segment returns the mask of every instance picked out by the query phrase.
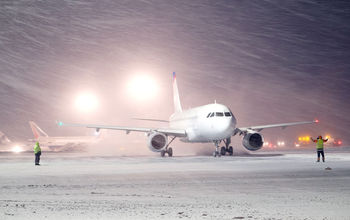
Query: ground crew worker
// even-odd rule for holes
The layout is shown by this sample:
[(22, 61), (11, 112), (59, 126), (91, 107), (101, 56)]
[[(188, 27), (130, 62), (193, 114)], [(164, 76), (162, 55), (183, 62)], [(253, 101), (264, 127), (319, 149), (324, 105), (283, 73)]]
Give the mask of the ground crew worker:
[(317, 137), (317, 140), (315, 140), (312, 138), (310, 139), (314, 142), (318, 144), (316, 144), (317, 154), (317, 162), (320, 162), (320, 155), (321, 153), (323, 162), (325, 162), (324, 149), (324, 143), (328, 141), (328, 139), (322, 139), (322, 136), (318, 136), (320, 137)]
[(39, 164), (40, 160), (41, 150), (39, 143), (40, 142), (36, 142), (35, 146), (34, 147), (35, 161), (35, 165), (41, 165)]

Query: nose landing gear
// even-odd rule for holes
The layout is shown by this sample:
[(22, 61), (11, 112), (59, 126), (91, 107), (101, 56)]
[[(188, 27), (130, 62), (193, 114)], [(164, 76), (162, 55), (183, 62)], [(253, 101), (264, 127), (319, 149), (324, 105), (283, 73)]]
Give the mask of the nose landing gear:
[(213, 156), (216, 157), (220, 157), (221, 155), (219, 151), (219, 143), (222, 141), (215, 141), (214, 144), (215, 142), (215, 146), (216, 148), (214, 152), (213, 151)]
[(214, 157), (219, 156), (225, 156), (227, 152), (229, 156), (232, 156), (233, 154), (233, 148), (231, 145), (230, 147), (231, 139), (229, 138), (223, 140), (225, 144), (225, 146), (222, 146), (220, 149), (220, 153), (219, 150), (219, 145), (221, 141), (216, 141), (214, 142), (215, 144), (216, 149), (213, 154)]

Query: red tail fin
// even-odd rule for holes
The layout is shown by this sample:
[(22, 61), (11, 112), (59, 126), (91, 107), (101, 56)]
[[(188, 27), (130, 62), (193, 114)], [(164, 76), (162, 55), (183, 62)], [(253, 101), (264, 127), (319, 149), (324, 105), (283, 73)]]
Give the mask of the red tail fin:
[(32, 130), (34, 136), (36, 140), (37, 139), (42, 136), (48, 137), (48, 136), (35, 122), (31, 121), (29, 123)]

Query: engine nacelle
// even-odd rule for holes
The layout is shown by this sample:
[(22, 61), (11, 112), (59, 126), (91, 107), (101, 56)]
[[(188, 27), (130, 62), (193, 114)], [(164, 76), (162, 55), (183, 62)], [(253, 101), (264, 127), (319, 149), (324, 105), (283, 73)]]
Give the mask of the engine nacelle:
[(260, 133), (256, 132), (248, 132), (244, 137), (242, 143), (245, 148), (251, 151), (255, 151), (261, 149), (263, 145), (264, 139), (263, 141), (263, 137)]
[(148, 138), (148, 146), (151, 151), (155, 152), (159, 152), (164, 149), (167, 145), (168, 144), (168, 140), (167, 136), (162, 133), (156, 132), (154, 132), (150, 134)]

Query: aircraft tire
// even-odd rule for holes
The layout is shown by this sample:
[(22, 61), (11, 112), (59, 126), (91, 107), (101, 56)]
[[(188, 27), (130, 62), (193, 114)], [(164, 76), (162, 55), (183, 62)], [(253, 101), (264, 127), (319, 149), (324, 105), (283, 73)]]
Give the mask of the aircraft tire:
[(229, 146), (228, 151), (229, 155), (232, 156), (233, 154), (233, 147), (231, 146)]
[(223, 157), (226, 153), (226, 148), (225, 147), (221, 147), (220, 152)]
[(163, 149), (161, 152), (161, 157), (164, 157), (165, 155), (165, 151)]
[(168, 148), (167, 152), (169, 157), (172, 157), (173, 155), (173, 151), (171, 147), (169, 148)]

